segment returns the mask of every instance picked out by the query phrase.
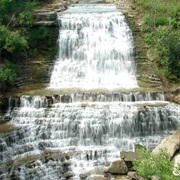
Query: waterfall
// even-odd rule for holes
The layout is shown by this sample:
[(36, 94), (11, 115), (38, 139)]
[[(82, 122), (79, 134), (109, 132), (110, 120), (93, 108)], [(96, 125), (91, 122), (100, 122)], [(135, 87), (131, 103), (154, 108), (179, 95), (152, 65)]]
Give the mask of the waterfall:
[[(12, 132), (8, 134), (2, 134), (0, 145), (1, 156), (0, 154), (1, 166), (0, 171), (3, 172), (0, 176), (1, 179), (6, 179), (8, 175), (8, 171), (3, 170), (4, 164), (7, 169), (12, 166), (14, 167), (13, 178), (29, 179), (38, 177), (41, 179), (57, 179), (63, 175), (67, 171), (71, 171), (78, 174), (74, 179), (79, 179), (79, 174), (87, 171), (96, 166), (104, 166), (109, 161), (118, 158), (120, 150), (133, 150), (135, 144), (139, 143), (151, 149), (165, 137), (176, 129), (180, 124), (178, 119), (180, 115), (180, 107), (166, 101), (153, 100), (149, 101), (122, 101), (110, 100), (112, 102), (95, 100), (93, 102), (82, 99), (78, 101), (62, 101), (62, 97), (57, 95), (52, 97), (32, 96), (22, 96), (20, 100), (14, 99), (14, 102), (19, 102), (19, 105), (13, 103), (12, 98), (10, 100), (11, 108), (6, 115), (11, 119), (11, 123), (15, 125), (16, 129)], [(67, 166), (65, 170), (63, 168), (66, 164), (68, 159), (71, 166)]]
[[(4, 118), (11, 121), (7, 124), (1, 125), (0, 132), (0, 179), (17, 179), (28, 180), (32, 179), (51, 180), (67, 179), (70, 178), (77, 180), (86, 175), (90, 178), (103, 172), (104, 168), (113, 160), (119, 157), (119, 152), (123, 150), (127, 151), (134, 150), (134, 144), (141, 144), (149, 149), (153, 149), (163, 138), (172, 133), (180, 126), (180, 106), (167, 101), (163, 92), (138, 92), (131, 89), (132, 88), (138, 87), (135, 74), (135, 64), (133, 56), (134, 52), (132, 33), (126, 23), (124, 17), (121, 13), (116, 11), (114, 6), (104, 5), (77, 5), (71, 7), (66, 11), (58, 14), (59, 28), (59, 50), (57, 59), (55, 62), (48, 89), (63, 89), (62, 93), (57, 93), (51, 96), (30, 96), (24, 95), (20, 97), (13, 97), (9, 98), (9, 108)], [(3, 131), (7, 125), (13, 126), (6, 131)]]
[(84, 6), (78, 6), (72, 7), (64, 13), (60, 13), (58, 17), (60, 29), (59, 32), (59, 54), (54, 66), (50, 81), (49, 88), (61, 88), (78, 87), (91, 89), (94, 88), (132, 88), (137, 87), (137, 84), (135, 74), (135, 65), (133, 55), (134, 51), (132, 33), (126, 23), (123, 14), (119, 12), (115, 12), (115, 6), (100, 6), (94, 5)]

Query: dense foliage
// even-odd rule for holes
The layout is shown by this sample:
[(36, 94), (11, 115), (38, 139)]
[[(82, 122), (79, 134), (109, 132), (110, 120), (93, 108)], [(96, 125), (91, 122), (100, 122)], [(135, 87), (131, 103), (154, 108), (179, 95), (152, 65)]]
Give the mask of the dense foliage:
[[(136, 170), (139, 175), (143, 176), (146, 180), (151, 179), (152, 176), (158, 176), (160, 179), (165, 180), (171, 180), (169, 179), (175, 180), (180, 178), (174, 176), (173, 174), (174, 162), (170, 160), (170, 156), (167, 152), (166, 150), (161, 150), (158, 154), (154, 154), (149, 151), (147, 151), (142, 149), (143, 158), (134, 162), (133, 163), (133, 169)], [(179, 166), (176, 170), (178, 170)]]
[(151, 53), (152, 57), (158, 68), (157, 75), (163, 79), (165, 78), (172, 82), (180, 83), (180, 8), (179, 1), (175, 0), (133, 0), (137, 6), (136, 5), (137, 10), (143, 12), (144, 20), (142, 26), (142, 31), (145, 35), (145, 39), (150, 48)]
[[(16, 79), (18, 71), (18, 67), (21, 62), (25, 60), (27, 61), (27, 57), (33, 56), (35, 51), (37, 54), (37, 43), (40, 50), (47, 48), (43, 46), (49, 46), (50, 46), (51, 40), (51, 32), (52, 32), (51, 28), (35, 28), (32, 26), (33, 20), (33, 9), (42, 3), (46, 3), (51, 1), (39, 0), (1, 0), (0, 3), (0, 93), (5, 85), (8, 84), (12, 84)], [(43, 43), (44, 40), (48, 41), (48, 43)], [(40, 46), (42, 42), (42, 46)]]

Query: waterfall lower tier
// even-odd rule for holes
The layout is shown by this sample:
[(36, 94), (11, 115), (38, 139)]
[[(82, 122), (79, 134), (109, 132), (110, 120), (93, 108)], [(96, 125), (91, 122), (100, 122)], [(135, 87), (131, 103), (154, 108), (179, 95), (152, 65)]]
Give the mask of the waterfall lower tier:
[(151, 149), (165, 137), (178, 128), (180, 124), (179, 120), (180, 112), (179, 106), (164, 101), (164, 106), (155, 106), (163, 101), (149, 101), (150, 105), (144, 103), (132, 102), (91, 102), (87, 103), (81, 102), (77, 103), (67, 103), (55, 102), (51, 104), (51, 107), (47, 106), (48, 98), (37, 96), (34, 97), (24, 96), (20, 100), (20, 105), (13, 108), (11, 107), (6, 115), (11, 119), (10, 123), (16, 127), (13, 131), (5, 134), (1, 134), (0, 149), (1, 153), (0, 158), (1, 172), (0, 179), (7, 178), (9, 175), (8, 171), (13, 171), (12, 177), (21, 177), (21, 179), (29, 179), (37, 177), (41, 179), (59, 179), (66, 171), (76, 173), (75, 179), (79, 179), (79, 174), (96, 166), (104, 166), (110, 161), (119, 157), (120, 150), (133, 150), (135, 144), (139, 143)]
[(134, 50), (132, 33), (126, 23), (123, 15), (119, 12), (115, 12), (115, 6), (97, 5), (81, 5), (79, 6), (70, 7), (67, 11), (60, 13), (58, 17), (60, 29), (59, 32), (59, 54), (54, 66), (50, 81), (49, 88), (60, 88), (79, 87), (87, 89), (97, 88), (102, 87), (109, 88), (109, 89), (122, 87), (127, 88), (131, 88), (138, 87), (136, 82), (134, 58), (133, 59)]

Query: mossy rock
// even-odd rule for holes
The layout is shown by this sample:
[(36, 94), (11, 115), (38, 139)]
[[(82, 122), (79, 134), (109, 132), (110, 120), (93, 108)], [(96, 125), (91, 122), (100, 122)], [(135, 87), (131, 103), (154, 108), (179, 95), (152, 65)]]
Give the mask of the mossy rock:
[(135, 152), (140, 151), (138, 150), (142, 151), (140, 150), (145, 150), (146, 148), (140, 144), (135, 144)]
[(126, 152), (128, 151), (124, 151), (120, 152), (120, 156), (123, 160), (124, 158), (124, 161), (129, 161), (133, 162), (134, 160), (138, 160), (142, 159), (142, 153), (144, 149), (145, 151), (145, 147), (139, 144), (136, 144), (135, 147), (135, 152), (130, 151)]

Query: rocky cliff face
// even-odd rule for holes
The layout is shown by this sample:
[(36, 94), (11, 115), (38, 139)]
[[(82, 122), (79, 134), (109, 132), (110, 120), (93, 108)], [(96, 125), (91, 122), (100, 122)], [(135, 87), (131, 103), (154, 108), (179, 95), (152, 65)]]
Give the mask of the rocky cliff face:
[(67, 7), (71, 4), (77, 3), (79, 1), (75, 0), (71, 0), (69, 1), (63, 0), (53, 0), (51, 3), (47, 4), (46, 4), (42, 7), (38, 9), (35, 9), (33, 13), (33, 20), (34, 18), (33, 25), (36, 26), (58, 26), (57, 19), (57, 13), (61, 12), (67, 9)]

